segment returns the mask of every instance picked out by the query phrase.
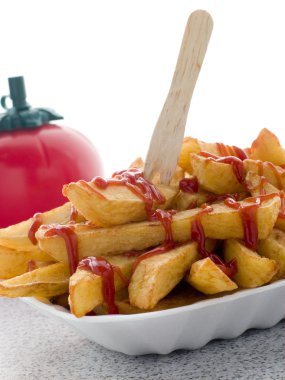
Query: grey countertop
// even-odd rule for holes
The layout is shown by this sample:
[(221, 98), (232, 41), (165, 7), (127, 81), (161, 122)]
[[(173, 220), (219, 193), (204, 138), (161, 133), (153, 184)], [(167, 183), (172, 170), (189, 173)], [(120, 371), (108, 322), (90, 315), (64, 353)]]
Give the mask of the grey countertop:
[(222, 340), (212, 342), (203, 348), (195, 351), (177, 351), (166, 356), (152, 355), (131, 357), (118, 353), (109, 351), (98, 345), (82, 337), (74, 330), (60, 321), (42, 315), (34, 309), (18, 300), (13, 300), (2, 298), (0, 302), (0, 380), (39, 380), (50, 379), (54, 380), (117, 379), (177, 379), (206, 379), (217, 380), (244, 379), (258, 380), (263, 379), (285, 379), (285, 320), (269, 330), (250, 330), (239, 338), (226, 341)]

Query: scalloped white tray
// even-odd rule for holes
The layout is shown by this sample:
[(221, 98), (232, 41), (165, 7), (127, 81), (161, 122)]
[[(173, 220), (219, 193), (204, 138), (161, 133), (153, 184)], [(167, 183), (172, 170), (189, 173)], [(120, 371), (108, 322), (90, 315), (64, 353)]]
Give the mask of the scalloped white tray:
[(237, 293), (209, 300), (203, 300), (191, 305), (161, 311), (138, 314), (126, 315), (89, 316), (78, 319), (61, 307), (47, 304), (31, 298), (23, 298), (24, 302), (34, 307), (44, 314), (54, 316), (73, 326), (89, 339), (111, 350), (118, 351), (130, 355), (155, 354), (167, 354), (178, 349), (198, 349), (214, 339), (229, 339), (237, 337), (249, 328), (257, 328), (262, 329), (272, 327), (285, 317), (285, 280), (281, 280), (259, 288), (238, 291)]

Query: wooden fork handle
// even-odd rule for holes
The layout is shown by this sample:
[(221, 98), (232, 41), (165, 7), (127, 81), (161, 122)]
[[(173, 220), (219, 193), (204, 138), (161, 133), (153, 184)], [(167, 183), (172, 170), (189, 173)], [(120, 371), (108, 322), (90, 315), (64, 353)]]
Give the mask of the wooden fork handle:
[[(156, 170), (161, 173), (161, 183), (169, 183), (177, 164), (180, 151), (183, 140), (189, 107), (194, 89), (207, 48), (213, 26), (213, 22), (211, 16), (205, 11), (199, 10), (192, 13), (189, 18), (186, 26), (178, 58), (170, 89), (164, 105), (156, 125), (151, 141), (145, 165), (144, 174), (147, 179), (151, 179)], [(168, 138), (172, 135), (172, 139)], [(164, 168), (168, 168), (165, 172)], [(157, 169), (162, 168), (162, 171)]]

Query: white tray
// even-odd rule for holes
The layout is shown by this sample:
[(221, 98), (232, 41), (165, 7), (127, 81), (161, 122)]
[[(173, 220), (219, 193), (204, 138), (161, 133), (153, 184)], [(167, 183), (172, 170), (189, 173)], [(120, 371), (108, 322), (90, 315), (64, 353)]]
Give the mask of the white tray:
[(34, 307), (46, 315), (50, 315), (60, 318), (78, 330), (87, 338), (109, 349), (121, 352), (129, 355), (156, 354), (167, 354), (178, 349), (196, 349), (202, 347), (210, 341), (217, 338), (228, 339), (234, 338), (240, 335), (249, 328), (257, 328), (261, 329), (272, 327), (285, 317), (285, 280), (281, 280), (269, 285), (254, 289), (242, 290), (237, 293), (209, 300), (203, 300), (191, 305), (167, 310), (147, 313), (128, 315), (87, 316), (77, 319), (65, 309), (61, 307), (47, 304), (31, 298), (22, 298), (25, 302)]

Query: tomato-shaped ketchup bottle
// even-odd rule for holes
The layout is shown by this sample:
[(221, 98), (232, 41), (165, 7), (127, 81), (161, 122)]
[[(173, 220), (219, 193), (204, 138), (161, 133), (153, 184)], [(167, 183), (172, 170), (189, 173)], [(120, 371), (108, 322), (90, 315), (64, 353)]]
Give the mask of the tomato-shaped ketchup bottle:
[(9, 78), (10, 97), (12, 101), (13, 107), (8, 109), (6, 105), (7, 96), (1, 97), (1, 106), (6, 109), (5, 113), (0, 114), (0, 227), (5, 227), (19, 222), (33, 216), (37, 212), (43, 212), (63, 204), (66, 200), (61, 193), (63, 184), (81, 179), (89, 180), (95, 176), (103, 174), (101, 160), (95, 148), (83, 135), (72, 129), (62, 127), (55, 124), (50, 124), (51, 121), (62, 119), (60, 115), (50, 109), (42, 108), (33, 108), (27, 103), (26, 98), (25, 86), (23, 77)]

